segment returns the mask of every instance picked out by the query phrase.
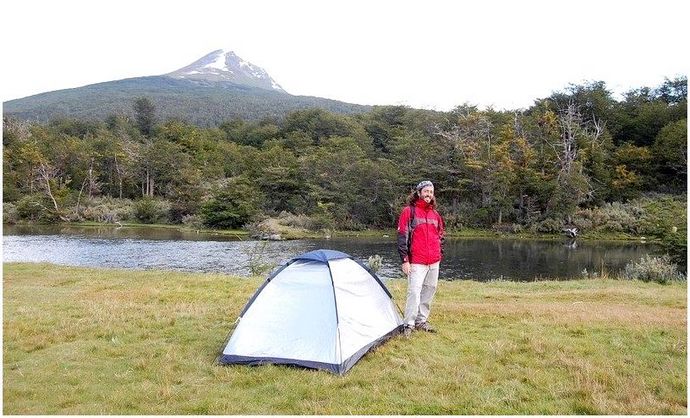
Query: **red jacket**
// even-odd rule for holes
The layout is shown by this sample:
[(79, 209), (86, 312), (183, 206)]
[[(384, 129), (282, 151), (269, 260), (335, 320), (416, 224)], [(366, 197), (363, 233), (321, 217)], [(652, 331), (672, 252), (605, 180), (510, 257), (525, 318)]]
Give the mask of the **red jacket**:
[[(442, 244), (444, 232), (444, 224), (441, 216), (431, 205), (420, 199), (415, 202), (414, 213), (414, 220), (411, 219), (411, 206), (406, 206), (402, 211), (398, 223), (398, 251), (403, 262), (408, 261), (415, 264), (423, 264), (427, 265), (435, 263), (441, 260), (442, 256)], [(409, 234), (408, 228), (411, 228), (413, 233)]]

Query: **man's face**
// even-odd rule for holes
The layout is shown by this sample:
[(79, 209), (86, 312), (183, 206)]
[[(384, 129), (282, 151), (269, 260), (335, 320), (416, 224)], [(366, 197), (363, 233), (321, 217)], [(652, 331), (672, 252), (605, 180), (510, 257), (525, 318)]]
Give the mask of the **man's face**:
[(426, 186), (419, 192), (420, 198), (424, 200), (426, 203), (430, 203), (434, 195), (434, 190), (433, 186)]

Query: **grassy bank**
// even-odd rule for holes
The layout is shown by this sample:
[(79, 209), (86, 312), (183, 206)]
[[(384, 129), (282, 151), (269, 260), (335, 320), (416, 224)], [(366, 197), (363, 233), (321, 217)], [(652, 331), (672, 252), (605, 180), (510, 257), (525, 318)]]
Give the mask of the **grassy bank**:
[[(214, 360), (241, 309), (263, 278), (244, 279), (223, 275), (72, 268), (43, 264), (4, 264), (3, 300), (4, 354), (3, 397), (5, 414), (687, 414), (687, 290), (686, 283), (660, 284), (609, 280), (548, 281), (531, 283), (454, 281), (441, 283), (431, 319), (441, 332), (434, 334), (415, 333), (409, 341), (398, 336), (364, 357), (346, 376), (337, 376), (324, 372), (277, 366), (216, 366)], [(405, 281), (396, 279), (388, 283), (400, 307), (404, 302)]]

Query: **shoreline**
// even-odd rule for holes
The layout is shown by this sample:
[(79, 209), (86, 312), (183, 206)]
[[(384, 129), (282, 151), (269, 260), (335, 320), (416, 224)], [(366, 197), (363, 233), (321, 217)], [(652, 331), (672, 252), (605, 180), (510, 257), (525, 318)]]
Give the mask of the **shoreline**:
[[(258, 238), (251, 238), (249, 231), (241, 229), (237, 230), (198, 229), (181, 225), (159, 224), (121, 223), (117, 225), (110, 223), (84, 222), (70, 222), (51, 224), (27, 223), (3, 224), (3, 231), (6, 226), (32, 228), (109, 228), (154, 229), (178, 231), (184, 233), (194, 233), (208, 235), (234, 236), (240, 239), (263, 240)], [(280, 240), (347, 238), (370, 238), (385, 237), (394, 239), (397, 232), (393, 229), (376, 229), (353, 231), (343, 230), (309, 231), (290, 228), (283, 232)], [(499, 232), (488, 229), (465, 228), (461, 230), (446, 231), (446, 238), (522, 239), (527, 240), (557, 240), (567, 238), (562, 234), (530, 233), (526, 232), (514, 233)], [(653, 243), (659, 243), (658, 238), (618, 233), (609, 233), (596, 231), (579, 235), (576, 240), (589, 241), (615, 241)]]

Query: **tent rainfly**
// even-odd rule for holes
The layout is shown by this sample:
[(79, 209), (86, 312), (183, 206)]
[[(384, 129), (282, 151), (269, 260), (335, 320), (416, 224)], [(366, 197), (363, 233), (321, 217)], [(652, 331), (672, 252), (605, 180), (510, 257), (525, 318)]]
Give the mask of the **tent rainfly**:
[(241, 313), (236, 327), (218, 360), (222, 364), (237, 364), (256, 365), (269, 363), (293, 365), (325, 370), (342, 375), (370, 350), (401, 331), (402, 319), (389, 291), (378, 277), (362, 264), (347, 254), (337, 251), (321, 249), (309, 252), (293, 258), (267, 278), (248, 302)]

